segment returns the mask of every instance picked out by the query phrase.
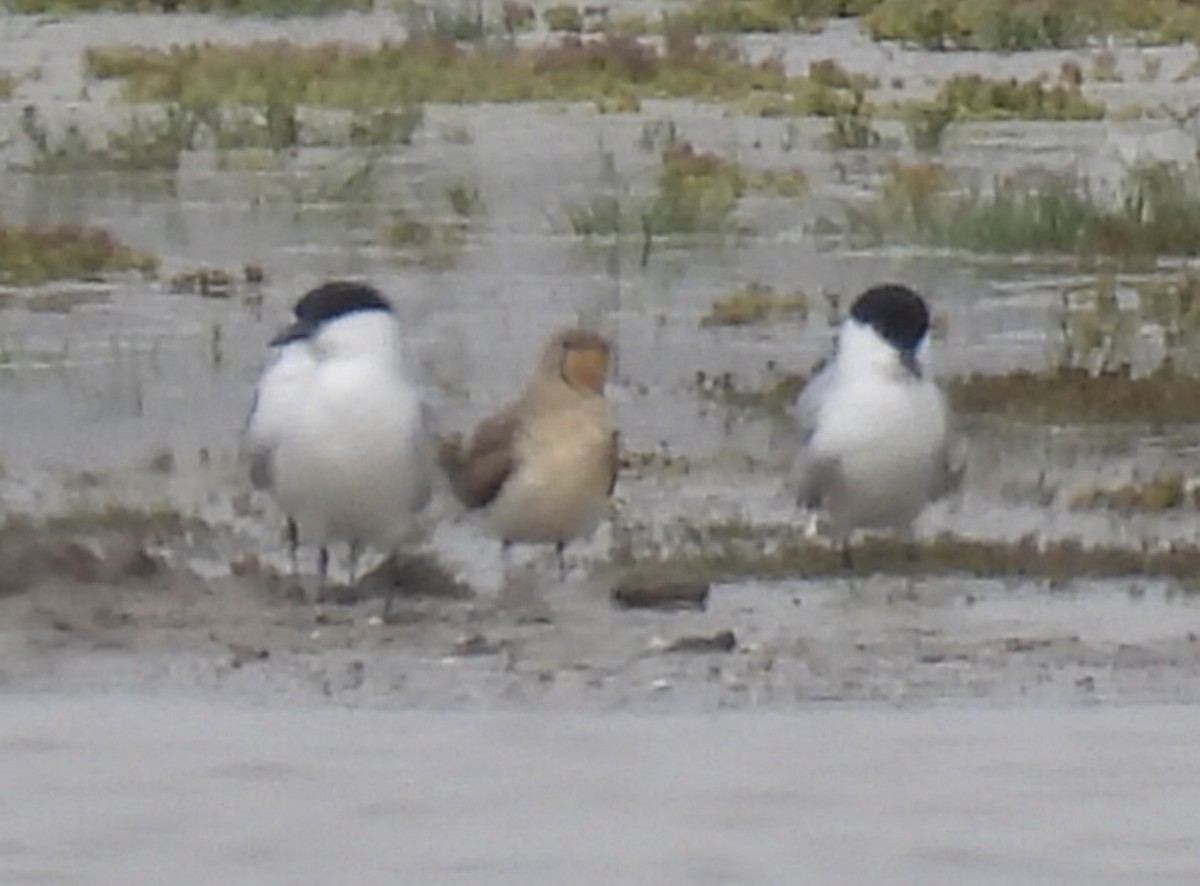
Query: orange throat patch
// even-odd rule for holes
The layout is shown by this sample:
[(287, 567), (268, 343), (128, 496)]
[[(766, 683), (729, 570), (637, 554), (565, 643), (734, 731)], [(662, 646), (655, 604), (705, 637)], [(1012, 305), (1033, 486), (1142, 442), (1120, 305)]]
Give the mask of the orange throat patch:
[(599, 394), (603, 393), (608, 371), (609, 359), (607, 351), (600, 348), (578, 348), (565, 350), (561, 366), (561, 375), (573, 387)]

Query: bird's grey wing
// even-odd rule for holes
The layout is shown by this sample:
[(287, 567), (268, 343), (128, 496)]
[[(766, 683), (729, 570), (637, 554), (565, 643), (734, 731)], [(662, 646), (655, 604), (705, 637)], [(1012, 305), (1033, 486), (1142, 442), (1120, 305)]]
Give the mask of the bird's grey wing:
[(833, 380), (833, 363), (825, 363), (809, 380), (801, 391), (792, 409), (792, 416), (801, 445), (806, 446), (816, 428), (821, 407), (827, 396)]
[(310, 352), (301, 345), (294, 344), (277, 350), (264, 368), (257, 384), (242, 432), (242, 454), (248, 465), (251, 483), (258, 489), (270, 489), (273, 483), (273, 458), (277, 444), (295, 415), (295, 405), (308, 387), (311, 369), (316, 366)]
[(949, 439), (939, 449), (935, 456), (936, 460), (932, 486), (930, 490), (930, 500), (936, 500), (957, 491), (962, 485), (967, 465), (967, 455), (965, 441)]
[(249, 477), (254, 488), (262, 490), (271, 490), (273, 483), (273, 460), (274, 448), (260, 431), (257, 421), (261, 398), (261, 391), (256, 389), (241, 435), (242, 455), (248, 466)]
[(269, 491), (273, 486), (273, 450), (266, 449), (250, 450), (247, 454), (250, 480), (254, 488)]
[(810, 510), (819, 509), (825, 502), (826, 497), (837, 483), (840, 475), (840, 459), (814, 456), (811, 452), (805, 450), (797, 457), (794, 472), (797, 505)]
[(484, 507), (493, 501), (516, 466), (516, 445), (521, 426), (519, 418), (507, 410), (479, 424), (467, 448), (453, 440), (443, 440), (439, 450), (439, 459), (450, 480), (455, 494), (466, 507), (472, 509)]
[(817, 428), (821, 409), (833, 382), (833, 363), (826, 363), (809, 381), (802, 390), (792, 410), (792, 416), (799, 444), (799, 449), (794, 460), (793, 473), (798, 505), (812, 510), (820, 506), (838, 478), (840, 469), (839, 459), (818, 455), (812, 451), (810, 443)]

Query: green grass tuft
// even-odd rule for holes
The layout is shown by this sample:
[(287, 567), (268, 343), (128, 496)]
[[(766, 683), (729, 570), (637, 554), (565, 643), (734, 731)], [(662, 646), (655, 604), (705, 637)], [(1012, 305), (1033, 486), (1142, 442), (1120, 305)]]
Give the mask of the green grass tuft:
[(562, 4), (549, 7), (543, 13), (543, 19), (548, 29), (552, 31), (564, 32), (577, 34), (583, 31), (583, 15), (578, 6)]
[(8, 8), (12, 13), (61, 15), (101, 12), (153, 13), (210, 13), (228, 15), (266, 16), (274, 17), (327, 15), (350, 11), (369, 11), (372, 7), (372, 0), (9, 0)]
[(851, 230), (880, 242), (900, 237), (932, 245), (992, 253), (1063, 253), (1091, 259), (1101, 258), (1123, 266), (1163, 256), (1192, 256), (1200, 254), (1200, 189), (1183, 170), (1166, 164), (1135, 169), (1122, 185), (1123, 198), (1115, 205), (1101, 203), (1075, 181), (1049, 175), (1037, 183), (1024, 185), (1014, 179), (996, 181), (990, 190), (963, 192), (941, 166), (931, 163), (902, 164), (892, 161), (876, 202), (865, 208), (850, 208)]
[(642, 98), (686, 97), (702, 101), (739, 103), (760, 113), (832, 115), (854, 104), (848, 91), (802, 77), (788, 77), (778, 58), (749, 63), (723, 44), (698, 42), (690, 31), (671, 29), (665, 34), (664, 47), (628, 36), (608, 35), (586, 40), (568, 35), (528, 49), (497, 44), (463, 45), (444, 39), (420, 38), (374, 47), (340, 43), (300, 45), (277, 40), (246, 45), (196, 44), (162, 49), (128, 45), (94, 46), (85, 52), (85, 67), (93, 78), (123, 80), (120, 96), (132, 102), (171, 102), (190, 107), (236, 105), (296, 107), (309, 105), (357, 108), (418, 106), (425, 102), (587, 101), (633, 105)]
[(567, 214), (574, 233), (580, 236), (614, 236), (637, 233), (646, 238), (677, 235), (726, 233), (732, 226), (732, 215), (740, 198), (749, 190), (786, 198), (797, 198), (807, 193), (808, 181), (801, 170), (758, 170), (746, 168), (735, 160), (695, 149), (690, 142), (672, 138), (663, 149), (655, 190), (635, 208), (613, 196), (600, 194), (586, 202), (568, 207)]
[(702, 33), (782, 32), (795, 31), (808, 31), (820, 26), (827, 18), (860, 15), (873, 9), (881, 0), (700, 0), (689, 9), (674, 15)]
[(108, 232), (99, 228), (63, 224), (54, 226), (16, 225), (0, 222), (0, 282), (11, 285), (35, 285), (55, 280), (94, 278), (109, 273), (133, 270), (149, 274), (157, 268), (157, 259), (150, 255), (133, 249), (121, 243)]
[(782, 320), (797, 320), (802, 323), (806, 321), (808, 314), (808, 298), (802, 291), (778, 292), (771, 287), (760, 283), (751, 283), (724, 294), (714, 300), (708, 312), (701, 320), (701, 327), (724, 326), (743, 326)]
[(1095, 37), (1112, 34), (1138, 37), (1141, 41), (1183, 42), (1194, 40), (1200, 35), (1200, 7), (1192, 0), (883, 0), (865, 18), (865, 26), (874, 40), (898, 40), (933, 49), (977, 49), (991, 51), (1007, 51), (1078, 46)]
[(1037, 78), (1024, 81), (986, 78), (976, 74), (957, 74), (944, 82), (934, 100), (934, 106), (953, 115), (954, 119), (1086, 120), (1103, 118), (1105, 110), (1103, 104), (1085, 99), (1078, 85), (1067, 82), (1048, 84)]
[(460, 258), (466, 243), (466, 226), (462, 223), (428, 219), (401, 212), (386, 230), (385, 239), (396, 251), (396, 257), (401, 263), (414, 264), (433, 269), (443, 269), (454, 266)]

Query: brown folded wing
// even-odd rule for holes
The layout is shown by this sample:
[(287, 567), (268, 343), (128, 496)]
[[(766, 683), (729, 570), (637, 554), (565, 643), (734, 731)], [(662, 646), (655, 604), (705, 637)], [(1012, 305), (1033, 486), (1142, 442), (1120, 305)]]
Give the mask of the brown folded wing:
[(495, 499), (515, 466), (515, 442), (520, 429), (520, 421), (514, 416), (502, 413), (481, 423), (477, 428), (466, 450), (455, 441), (443, 441), (438, 457), (450, 480), (455, 494), (465, 506), (472, 509), (484, 507)]

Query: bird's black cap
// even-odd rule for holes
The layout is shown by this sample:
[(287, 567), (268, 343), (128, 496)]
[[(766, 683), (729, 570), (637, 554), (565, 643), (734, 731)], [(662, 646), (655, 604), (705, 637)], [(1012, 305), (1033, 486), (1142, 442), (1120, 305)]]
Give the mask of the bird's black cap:
[(901, 352), (910, 353), (915, 351), (928, 332), (930, 317), (927, 305), (922, 297), (908, 287), (898, 284), (882, 284), (869, 289), (859, 296), (851, 310), (851, 316), (860, 323), (870, 326), (885, 340)]
[(386, 298), (375, 288), (367, 284), (348, 281), (331, 281), (310, 291), (298, 300), (293, 310), (296, 321), (272, 340), (272, 345), (279, 346), (308, 337), (325, 323), (354, 313), (373, 311), (392, 312), (393, 308)]

